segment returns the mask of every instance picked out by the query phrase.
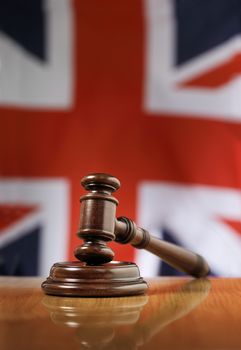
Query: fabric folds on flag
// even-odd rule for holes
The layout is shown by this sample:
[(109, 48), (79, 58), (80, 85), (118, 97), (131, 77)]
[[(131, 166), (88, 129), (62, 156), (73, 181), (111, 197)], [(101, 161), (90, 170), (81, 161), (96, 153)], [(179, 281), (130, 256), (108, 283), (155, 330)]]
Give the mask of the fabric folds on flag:
[[(207, 2), (200, 0), (147, 0), (119, 1), (103, 0), (101, 6), (97, 0), (85, 2), (74, 0), (11, 0), (0, 3), (0, 275), (46, 275), (54, 262), (73, 258), (73, 250), (80, 242), (76, 235), (79, 219), (79, 198), (83, 193), (79, 180), (88, 173), (97, 172), (111, 173), (120, 179), (122, 185), (116, 196), (119, 201), (117, 215), (129, 217), (158, 237), (181, 245), (202, 255), (208, 260), (213, 274), (223, 276), (241, 276), (241, 116), (240, 92), (241, 4), (239, 0), (211, 0)], [(177, 273), (158, 258), (142, 250), (111, 243), (116, 253), (115, 260), (137, 261), (143, 276), (172, 275)]]

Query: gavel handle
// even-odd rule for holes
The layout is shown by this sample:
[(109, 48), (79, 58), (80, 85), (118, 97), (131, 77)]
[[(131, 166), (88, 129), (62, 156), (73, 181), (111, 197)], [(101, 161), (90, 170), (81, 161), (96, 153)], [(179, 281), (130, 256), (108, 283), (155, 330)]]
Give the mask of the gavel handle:
[(125, 217), (120, 217), (116, 219), (115, 228), (115, 241), (124, 244), (129, 243), (133, 246), (140, 249), (145, 249), (150, 252), (158, 256), (167, 263), (175, 268), (191, 275), (195, 277), (203, 277), (207, 275), (210, 270), (208, 264), (203, 257), (190, 251), (183, 248), (177, 245), (161, 240), (150, 235), (149, 232), (141, 228), (137, 227), (135, 223), (131, 220)]

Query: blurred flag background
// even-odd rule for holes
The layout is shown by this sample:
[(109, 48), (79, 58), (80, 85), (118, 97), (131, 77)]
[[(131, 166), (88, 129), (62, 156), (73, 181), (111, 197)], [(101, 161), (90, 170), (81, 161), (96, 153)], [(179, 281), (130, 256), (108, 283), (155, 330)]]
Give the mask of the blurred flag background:
[[(10, 0), (0, 2), (0, 275), (47, 275), (50, 267), (54, 262), (73, 258), (72, 251), (80, 243), (76, 236), (79, 219), (79, 198), (83, 193), (79, 180), (90, 172), (108, 172), (119, 178), (123, 185), (116, 195), (119, 200), (118, 215), (126, 215), (157, 236), (203, 254), (209, 262), (213, 275), (228, 276), (241, 276), (241, 22), (241, 2), (237, 0), (134, 0), (130, 1), (92, 0)], [(112, 243), (118, 260), (137, 261), (144, 276), (171, 275), (178, 273), (147, 252)]]

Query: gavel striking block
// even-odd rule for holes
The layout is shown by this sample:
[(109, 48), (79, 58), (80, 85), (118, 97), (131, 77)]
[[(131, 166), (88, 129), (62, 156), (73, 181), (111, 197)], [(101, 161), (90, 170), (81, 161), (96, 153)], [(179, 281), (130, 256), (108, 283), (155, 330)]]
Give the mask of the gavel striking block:
[(150, 235), (148, 231), (142, 228), (137, 227), (133, 221), (126, 217), (122, 217), (116, 218), (116, 208), (119, 201), (111, 194), (120, 188), (120, 184), (119, 180), (111, 175), (100, 173), (96, 173), (85, 176), (80, 183), (89, 192), (79, 199), (81, 203), (80, 220), (80, 227), (77, 234), (83, 240), (83, 244), (76, 248), (74, 254), (78, 261), (57, 263), (52, 266), (49, 277), (43, 282), (42, 287), (46, 294), (64, 296), (98, 296), (102, 297), (109, 296), (123, 296), (144, 294), (147, 288), (147, 284), (140, 275), (137, 265), (133, 263), (112, 261), (114, 257), (114, 253), (107, 243), (113, 240), (122, 244), (130, 243), (133, 246), (140, 249), (145, 249), (159, 257), (172, 266), (195, 277), (203, 277), (207, 275), (209, 271), (209, 266), (203, 257), (181, 247), (164, 241)]

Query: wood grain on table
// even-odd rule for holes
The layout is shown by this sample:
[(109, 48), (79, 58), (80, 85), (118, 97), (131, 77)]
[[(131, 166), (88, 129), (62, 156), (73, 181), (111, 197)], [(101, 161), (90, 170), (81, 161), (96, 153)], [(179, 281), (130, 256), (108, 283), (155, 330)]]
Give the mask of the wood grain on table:
[(225, 279), (219, 278), (203, 279), (177, 278), (156, 278), (148, 281), (149, 287), (148, 294), (144, 296), (115, 298), (68, 298), (45, 296), (40, 289), (41, 278), (6, 278), (0, 277), (0, 350), (56, 349), (60, 350), (89, 349), (221, 349), (241, 349), (241, 279)]

